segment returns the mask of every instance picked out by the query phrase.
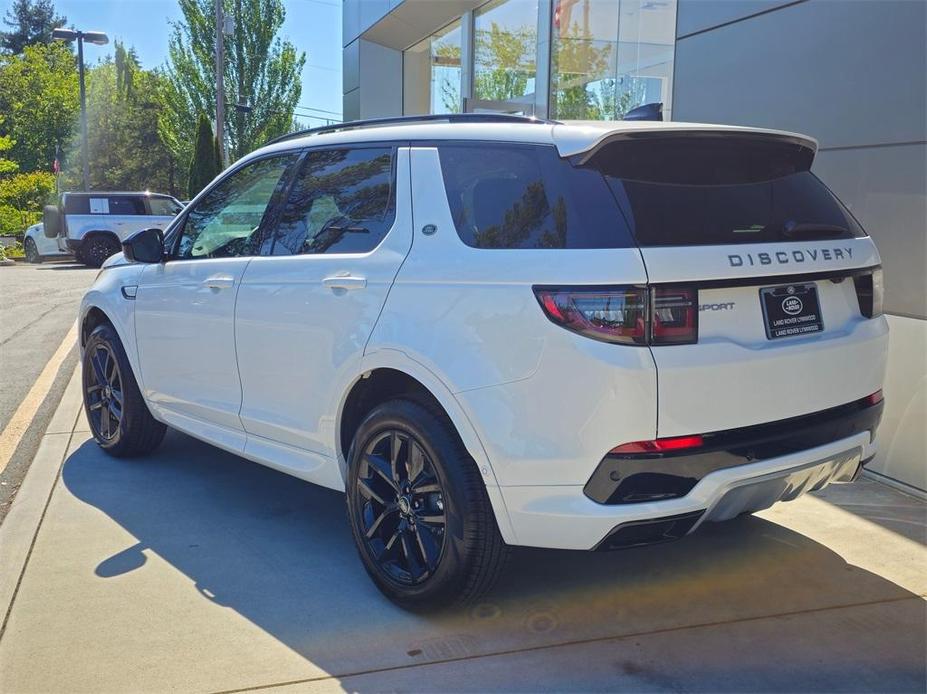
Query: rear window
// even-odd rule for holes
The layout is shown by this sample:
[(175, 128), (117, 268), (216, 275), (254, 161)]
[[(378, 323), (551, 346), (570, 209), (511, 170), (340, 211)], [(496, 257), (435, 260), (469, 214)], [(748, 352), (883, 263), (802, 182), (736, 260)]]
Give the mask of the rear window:
[(555, 147), (491, 143), (438, 145), (442, 172), (450, 210), (459, 236), (468, 246), (487, 249), (580, 249), (622, 248), (633, 245), (628, 229), (604, 178), (596, 170), (577, 168), (559, 157)]
[(603, 173), (639, 245), (647, 246), (721, 245), (864, 237), (864, 231), (830, 190), (808, 170), (814, 155), (808, 149), (797, 144), (729, 137), (723, 138), (705, 137), (627, 141), (604, 146), (585, 166)]

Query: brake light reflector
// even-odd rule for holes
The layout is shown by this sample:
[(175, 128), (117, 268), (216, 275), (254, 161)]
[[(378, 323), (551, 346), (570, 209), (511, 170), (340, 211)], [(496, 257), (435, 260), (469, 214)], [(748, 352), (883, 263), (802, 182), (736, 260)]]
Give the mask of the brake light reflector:
[(867, 396), (863, 399), (867, 405), (871, 405), (870, 406), (878, 404), (884, 400), (883, 392), (881, 389)]
[(697, 342), (698, 331), (697, 326), (698, 315), (697, 290), (692, 287), (678, 287), (662, 285), (657, 285), (652, 288), (652, 301), (651, 344), (685, 344)]
[(615, 343), (646, 344), (647, 329), (647, 297), (645, 289), (636, 287), (534, 287), (535, 294), (544, 312), (551, 321), (569, 330), (594, 339)]
[(612, 449), (609, 454), (659, 453), (700, 447), (704, 445), (704, 439), (700, 434), (687, 436), (664, 438), (646, 441), (641, 441), (623, 444)]

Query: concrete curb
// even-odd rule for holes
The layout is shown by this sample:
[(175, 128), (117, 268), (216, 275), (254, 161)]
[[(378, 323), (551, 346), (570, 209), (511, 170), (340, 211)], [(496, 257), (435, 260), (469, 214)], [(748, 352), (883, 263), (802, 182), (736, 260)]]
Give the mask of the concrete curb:
[(56, 410), (43, 436), (33, 461), (6, 517), (0, 527), (0, 621), (0, 637), (4, 631), (18, 587), (27, 565), (33, 545), (55, 486), (82, 408), (80, 369), (78, 365), (72, 375)]

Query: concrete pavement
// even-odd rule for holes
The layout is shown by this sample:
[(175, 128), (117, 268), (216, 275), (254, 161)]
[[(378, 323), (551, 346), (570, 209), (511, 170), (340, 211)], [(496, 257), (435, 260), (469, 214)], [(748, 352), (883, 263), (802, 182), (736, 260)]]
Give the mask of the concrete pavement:
[(778, 506), (758, 516), (705, 527), (700, 533), (673, 544), (604, 554), (517, 549), (497, 590), (473, 608), (426, 616), (406, 614), (383, 599), (366, 577), (352, 546), (341, 494), (317, 488), (171, 432), (154, 457), (124, 462), (102, 455), (87, 433), (75, 380), (0, 534), (0, 691), (216, 691), (274, 689), (282, 691), (474, 691), (605, 690), (660, 691), (925, 691), (927, 557), (924, 503), (868, 480)]

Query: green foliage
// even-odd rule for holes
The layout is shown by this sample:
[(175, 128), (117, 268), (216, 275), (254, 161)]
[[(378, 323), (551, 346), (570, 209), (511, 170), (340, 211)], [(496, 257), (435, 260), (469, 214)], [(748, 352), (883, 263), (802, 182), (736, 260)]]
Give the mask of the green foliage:
[[(86, 72), (88, 135), (90, 162), (89, 188), (99, 190), (148, 190), (174, 193), (178, 190), (177, 172), (174, 158), (159, 136), (157, 123), (162, 104), (161, 95), (165, 81), (159, 72), (142, 69), (134, 52), (117, 41), (115, 45), (115, 57), (108, 57)], [(80, 154), (80, 133), (75, 131), (69, 143), (67, 160), (70, 164), (63, 175), (62, 190), (73, 189), (81, 185)]]
[(21, 241), (17, 240), (12, 245), (5, 247), (0, 246), (0, 258), (8, 259), (17, 258), (23, 258), (25, 255), (23, 245)]
[(212, 130), (209, 120), (205, 114), (200, 114), (193, 157), (191, 163), (188, 181), (188, 194), (191, 199), (196, 195), (210, 182), (215, 178), (222, 169), (219, 159), (217, 142)]
[(52, 39), (52, 30), (67, 23), (66, 17), (56, 15), (53, 3), (49, 0), (14, 0), (3, 21), (12, 30), (7, 32), (0, 32), (0, 49), (7, 53), (14, 54), (21, 54), (26, 46), (38, 43), (49, 43)]
[[(301, 91), (300, 77), (305, 63), (305, 54), (297, 51), (291, 43), (276, 37), (286, 16), (283, 0), (223, 0), (225, 11), (236, 18), (234, 35), (225, 39), (226, 61), (224, 75), (226, 114), (224, 126), (231, 159), (237, 159), (274, 137), (289, 131)], [(159, 118), (159, 131), (164, 141), (179, 161), (188, 161), (192, 158), (198, 113), (215, 113), (216, 98), (214, 73), (215, 28), (213, 0), (178, 0), (184, 19), (173, 24), (166, 71), (167, 81), (163, 96), (165, 107)], [(254, 109), (248, 114), (237, 112), (234, 107), (240, 96), (248, 100)]]
[(74, 57), (66, 46), (56, 42), (51, 44), (38, 44), (26, 47), (21, 55), (0, 56), (0, 113), (5, 117), (0, 126), (0, 136), (10, 137), (13, 145), (9, 150), (9, 158), (18, 163), (20, 171), (51, 170), (57, 143), (65, 144), (77, 128), (79, 108), (78, 83)]
[[(13, 143), (12, 137), (0, 135), (0, 177), (16, 172), (19, 168), (18, 163), (5, 157), (4, 153), (12, 149)], [(4, 119), (0, 114), (0, 128), (2, 128)]]
[(534, 77), (536, 71), (535, 62), (536, 28), (532, 26), (524, 26), (516, 28), (502, 27), (493, 21), (489, 29), (477, 32), (475, 44), (475, 62), (474, 91), (476, 98), (483, 100), (507, 100), (525, 95), (529, 79)]
[(0, 178), (0, 234), (21, 236), (27, 227), (41, 220), (43, 206), (54, 200), (55, 182), (55, 175), (45, 172), (22, 173)]

